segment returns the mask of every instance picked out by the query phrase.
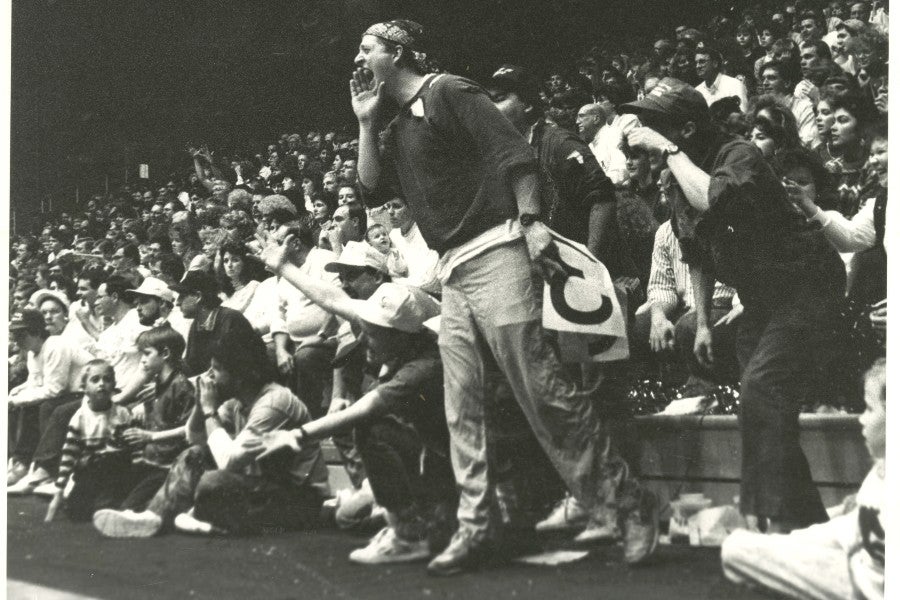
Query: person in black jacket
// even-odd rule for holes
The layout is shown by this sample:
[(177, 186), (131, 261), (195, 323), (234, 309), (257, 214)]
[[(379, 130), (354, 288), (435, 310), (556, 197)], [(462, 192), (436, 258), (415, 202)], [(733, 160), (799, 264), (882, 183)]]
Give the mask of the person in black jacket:
[(200, 271), (190, 271), (181, 282), (171, 285), (170, 289), (178, 293), (177, 305), (186, 319), (193, 319), (189, 332), (184, 364), (185, 373), (188, 377), (200, 374), (209, 369), (211, 352), (216, 343), (232, 331), (239, 335), (230, 339), (249, 339), (257, 336), (248, 320), (238, 311), (220, 306), (221, 301), (218, 295), (218, 286), (215, 279), (211, 274)]

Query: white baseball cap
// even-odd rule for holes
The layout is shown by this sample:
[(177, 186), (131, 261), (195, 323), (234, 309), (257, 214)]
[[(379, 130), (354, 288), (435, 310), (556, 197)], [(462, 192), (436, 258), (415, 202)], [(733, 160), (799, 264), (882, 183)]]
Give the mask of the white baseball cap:
[(356, 300), (357, 314), (363, 320), (369, 323), (410, 333), (416, 333), (422, 330), (426, 321), (440, 314), (440, 306), (435, 299), (418, 288), (392, 282), (382, 284), (367, 301)]
[(165, 282), (157, 278), (151, 277), (146, 277), (138, 288), (125, 291), (125, 297), (130, 300), (137, 296), (148, 296), (155, 297), (164, 301), (174, 304), (175, 298), (173, 291), (168, 286)]

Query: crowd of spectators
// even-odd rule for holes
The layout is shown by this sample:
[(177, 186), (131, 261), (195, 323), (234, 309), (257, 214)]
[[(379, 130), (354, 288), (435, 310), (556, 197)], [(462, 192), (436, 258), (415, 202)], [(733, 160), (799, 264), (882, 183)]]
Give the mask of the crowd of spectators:
[[(450, 231), (437, 206), (424, 211), (407, 198), (411, 174), (400, 172), (401, 185), (371, 186), (371, 162), (363, 161), (369, 133), (337, 129), (284, 134), (260, 151), (223, 156), (206, 147), (190, 147), (192, 167), (153, 184), (147, 179), (92, 197), (68, 212), (45, 214), (38, 233), (11, 239), (8, 493), (49, 494), (48, 521), (63, 507), (71, 519), (90, 520), (104, 536), (147, 537), (172, 528), (196, 533), (301, 529), (319, 525), (322, 503), (336, 505), (335, 521), (342, 527), (384, 526), (349, 558), (365, 564), (419, 560), (441, 552), (464, 519), (463, 505), (497, 504), (500, 526), (525, 522), (539, 530), (580, 530), (580, 542), (625, 535), (627, 561), (639, 562), (655, 548), (655, 527), (639, 551), (630, 545), (628, 523), (598, 525), (573, 495), (567, 494), (539, 445), (549, 448), (534, 422), (548, 417), (521, 403), (524, 391), (508, 370), (514, 336), (477, 341), (498, 364), (477, 362), (486, 412), (528, 418), (485, 419), (496, 445), (485, 459), (496, 483), (490, 496), (474, 499), (457, 472), (461, 461), (472, 460), (470, 470), (483, 465), (451, 443), (461, 414), (447, 368), (441, 303), (511, 302), (518, 291), (502, 263), (483, 281), (498, 297), (460, 296), (459, 282), (440, 275), (472, 223), (455, 213), (462, 226)], [(538, 76), (517, 65), (500, 65), (478, 91), (486, 93), (511, 125), (490, 142), (518, 133), (540, 161), (541, 205), (536, 219), (585, 246), (606, 265), (624, 304), (632, 357), (623, 364), (573, 368), (593, 386), (592, 404), (627, 415), (661, 409), (664, 399), (743, 391), (744, 427), (751, 444), (774, 444), (796, 435), (797, 412), (811, 410), (861, 412), (865, 404), (857, 382), (883, 352), (886, 323), (887, 71), (887, 3), (789, 1), (773, 12), (745, 9), (739, 16), (712, 18), (704, 28), (680, 25), (645, 49), (624, 54), (593, 49), (572, 63)], [(753, 202), (718, 209), (715, 224), (699, 212), (716, 207), (712, 183), (708, 202), (697, 201), (674, 157), (686, 154), (708, 175), (730, 177), (749, 197), (766, 190), (786, 200), (774, 210)], [(754, 527), (780, 534), (826, 519), (819, 499), (805, 499), (808, 509), (792, 516), (766, 511), (765, 478), (746, 458), (742, 507)], [(353, 487), (331, 500), (321, 441), (330, 438), (339, 451)], [(390, 23), (365, 38), (357, 64), (375, 72), (365, 40), (373, 36), (417, 50), (406, 29)], [(351, 86), (361, 128), (365, 117), (360, 99), (371, 91), (358, 75)], [(796, 488), (809, 473), (796, 438), (800, 463), (785, 458)], [(780, 369), (809, 375), (808, 385), (766, 379)], [(779, 439), (766, 432), (771, 411), (787, 412)], [(790, 407), (758, 409), (772, 385)], [(790, 356), (771, 328), (794, 335)], [(761, 254), (772, 251), (782, 263), (767, 272)], [(718, 403), (717, 411), (741, 412), (741, 403)], [(750, 248), (749, 256), (722, 256), (720, 251)], [(708, 256), (718, 282), (699, 269)], [(441, 124), (445, 114), (416, 114)], [(516, 448), (503, 448), (502, 439), (517, 439)], [(445, 174), (428, 173), (422, 187)]]

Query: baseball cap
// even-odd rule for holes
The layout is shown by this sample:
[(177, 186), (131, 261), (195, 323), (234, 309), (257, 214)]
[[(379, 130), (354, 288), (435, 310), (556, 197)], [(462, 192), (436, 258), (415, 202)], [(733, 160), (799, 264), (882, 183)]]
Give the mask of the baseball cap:
[(174, 304), (175, 299), (173, 293), (165, 282), (157, 278), (151, 277), (146, 277), (138, 288), (126, 290), (124, 295), (127, 300), (131, 301), (138, 296), (150, 296)]
[(20, 331), (24, 330), (36, 335), (46, 331), (46, 323), (44, 318), (38, 310), (32, 309), (26, 309), (14, 315), (8, 327), (9, 331)]
[(705, 122), (709, 121), (709, 114), (707, 104), (703, 96), (693, 87), (675, 78), (665, 77), (641, 100), (624, 104), (620, 108), (620, 112), (640, 114), (642, 112), (648, 111), (663, 115), (672, 119), (676, 122), (696, 121)]
[(369, 323), (410, 333), (416, 333), (422, 330), (425, 322), (440, 313), (440, 307), (436, 300), (424, 292), (417, 288), (391, 282), (382, 284), (368, 300), (354, 300), (360, 318)]
[(343, 249), (340, 256), (337, 261), (331, 262), (325, 265), (324, 269), (328, 272), (337, 273), (348, 267), (354, 267), (358, 268), (369, 267), (383, 273), (388, 273), (387, 261), (387, 257), (366, 242), (349, 241)]
[(219, 290), (217, 283), (211, 274), (201, 271), (188, 271), (180, 282), (170, 285), (169, 289), (179, 294), (199, 293), (206, 298), (212, 297), (217, 295)]
[(70, 301), (63, 292), (55, 290), (45, 289), (41, 289), (34, 293), (31, 297), (29, 301), (35, 308), (39, 308), (42, 302), (47, 299), (55, 300), (64, 306), (67, 311), (70, 306)]

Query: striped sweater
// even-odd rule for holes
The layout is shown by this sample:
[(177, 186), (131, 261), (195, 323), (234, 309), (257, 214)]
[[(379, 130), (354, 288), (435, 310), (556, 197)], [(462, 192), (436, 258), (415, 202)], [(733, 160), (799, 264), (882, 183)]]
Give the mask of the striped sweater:
[(95, 458), (103, 454), (124, 450), (116, 447), (113, 438), (116, 426), (127, 426), (131, 424), (132, 418), (130, 411), (123, 406), (115, 405), (103, 412), (94, 412), (89, 406), (85, 396), (81, 406), (73, 416), (69, 424), (56, 483), (58, 488), (63, 489), (74, 471), (85, 466)]

